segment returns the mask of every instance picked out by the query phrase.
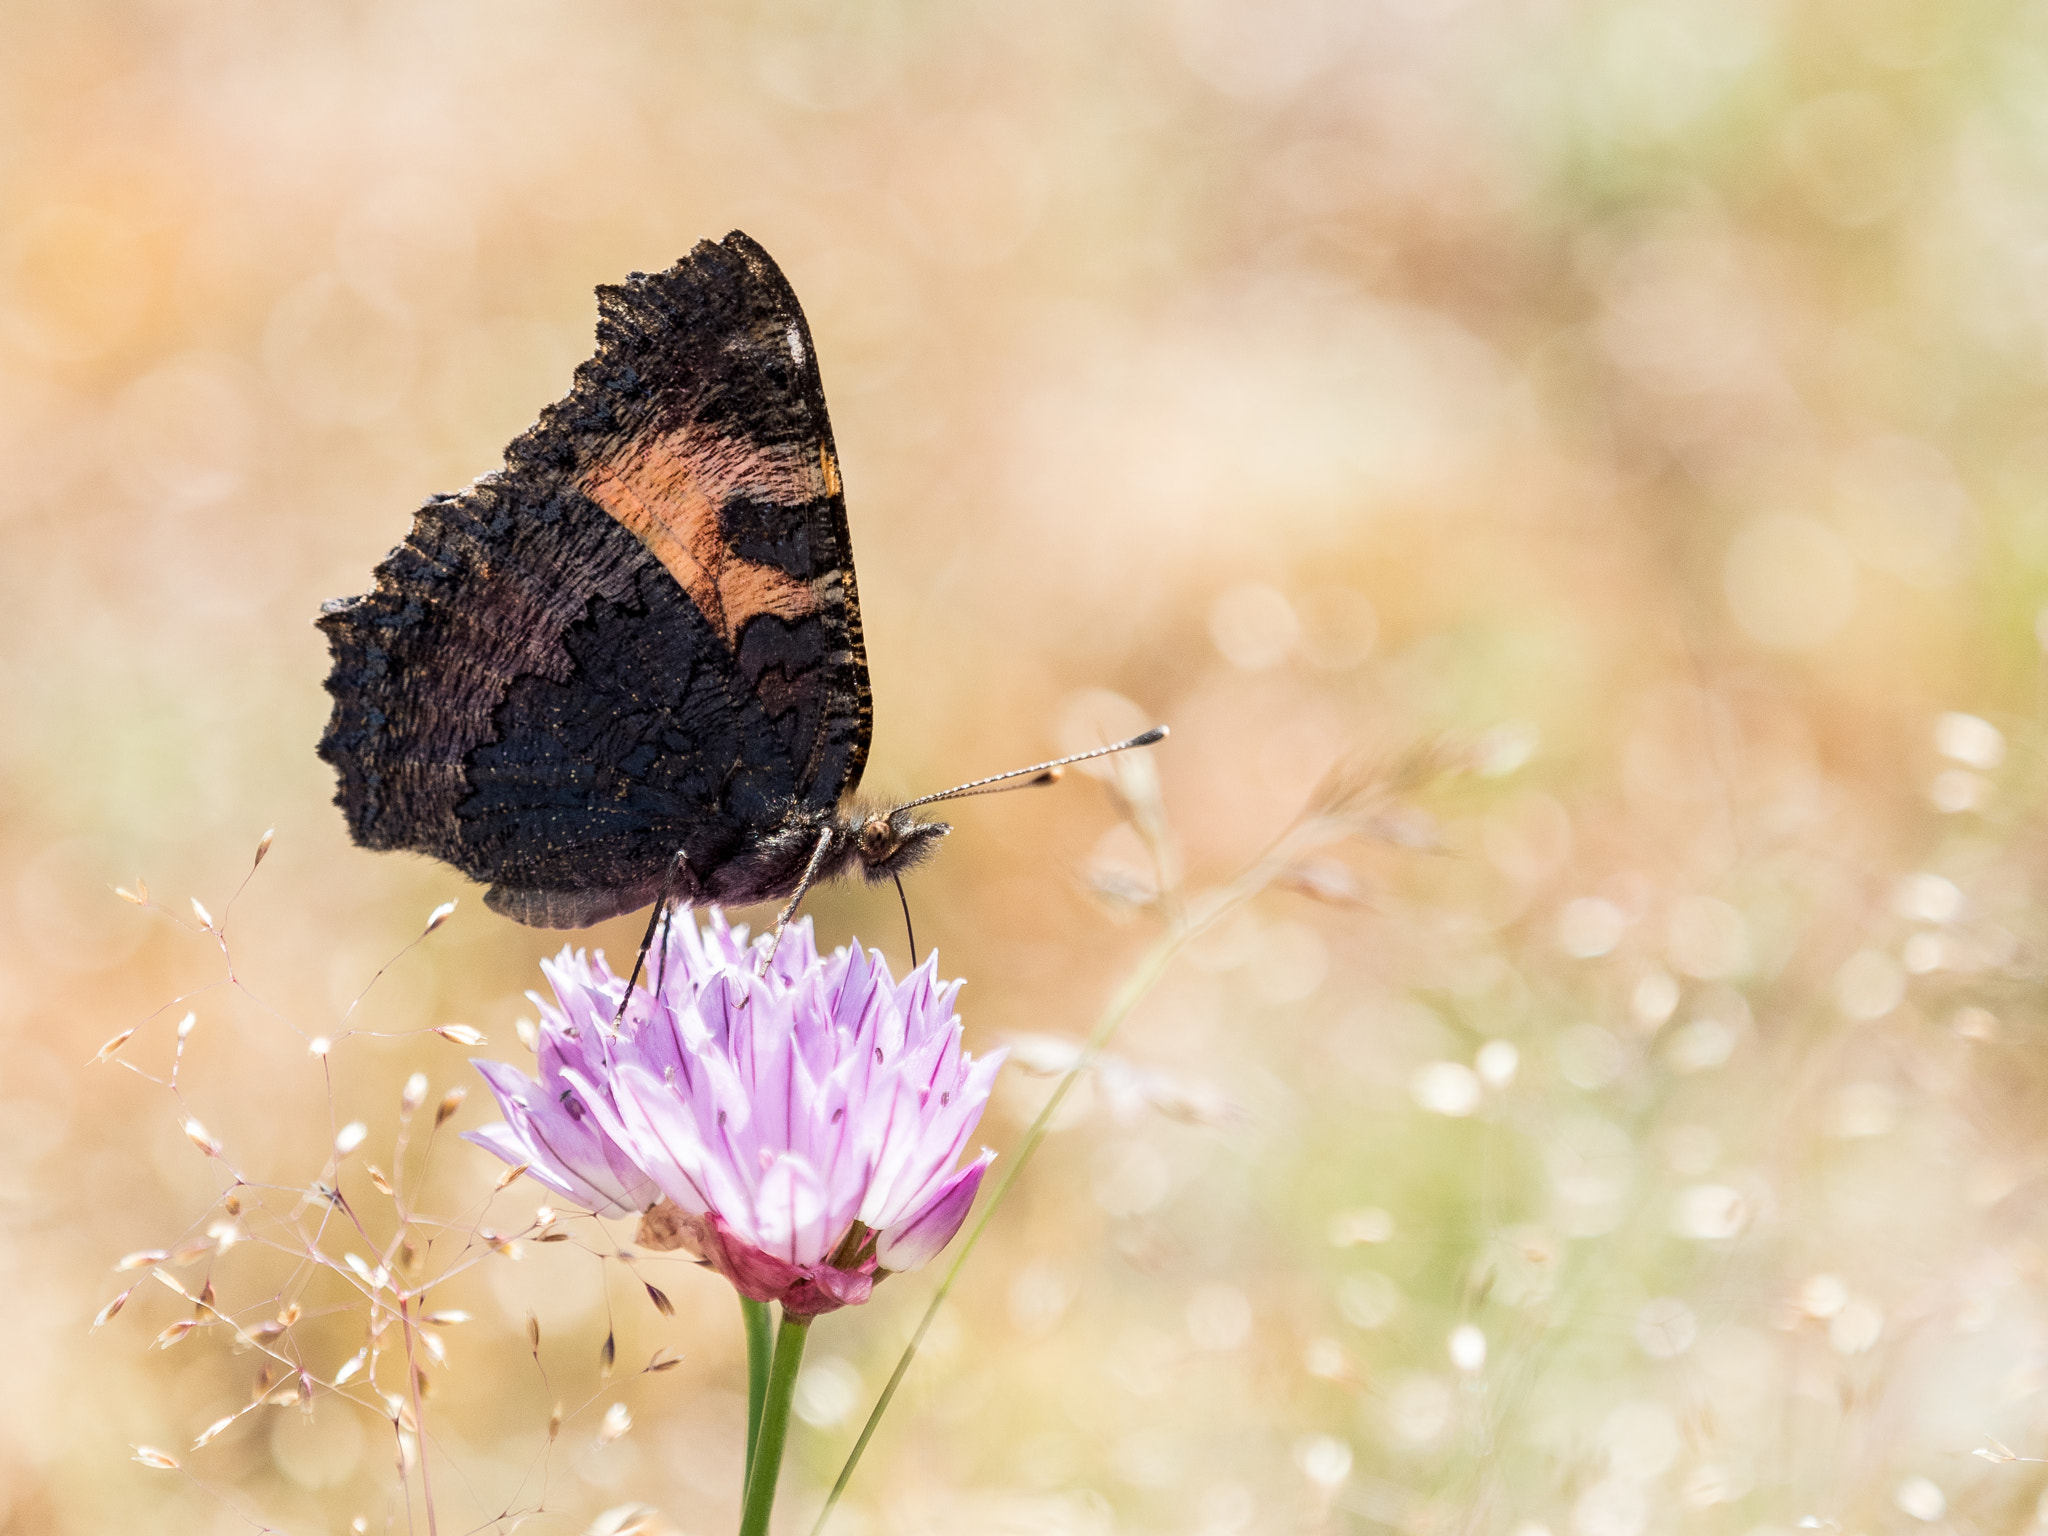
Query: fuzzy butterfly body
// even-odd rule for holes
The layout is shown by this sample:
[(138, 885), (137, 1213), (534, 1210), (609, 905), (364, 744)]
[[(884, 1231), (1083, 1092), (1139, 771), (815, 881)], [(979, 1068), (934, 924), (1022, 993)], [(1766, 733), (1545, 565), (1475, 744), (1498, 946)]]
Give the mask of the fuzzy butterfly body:
[(661, 899), (738, 904), (791, 895), (807, 880), (853, 868), (882, 879), (929, 851), (946, 825), (849, 807), (871, 743), (871, 703), (845, 505), (814, 347), (794, 292), (762, 247), (737, 231), (658, 274), (599, 289), (598, 352), (577, 369), (572, 390), (508, 447), (504, 469), (421, 507), (409, 537), (376, 568), (373, 592), (327, 603), (318, 622), (331, 641), (333, 713), (318, 752), (339, 772), (338, 800), (360, 845), (425, 852), (490, 885), (489, 906), (537, 927), (581, 927)]

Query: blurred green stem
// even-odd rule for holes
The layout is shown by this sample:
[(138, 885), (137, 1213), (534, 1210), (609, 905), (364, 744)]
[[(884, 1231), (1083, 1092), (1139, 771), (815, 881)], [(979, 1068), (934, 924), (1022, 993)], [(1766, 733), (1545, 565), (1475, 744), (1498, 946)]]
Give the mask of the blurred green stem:
[(746, 1337), (748, 1364), (748, 1422), (743, 1493), (747, 1479), (751, 1477), (763, 1408), (768, 1388), (772, 1342), (772, 1327), (767, 1303), (741, 1296), (740, 1300)]
[[(1028, 1129), (1007, 1168), (962, 1241), (864, 1425), (809, 1535), (820, 1536), (911, 1364), (936, 1315), (993, 1216), (1047, 1134), (1052, 1121), (1076, 1081), (1091, 1068), (1114, 1035), (1186, 945), (1263, 890), (1293, 865), (1303, 849), (1329, 841), (1342, 818), (1312, 806), (1236, 879), (1182, 909), (1176, 889), (1164, 888), (1161, 902), (1168, 919), (1169, 929), (1147, 952), (1108, 1005), (1074, 1061)], [(1171, 861), (1167, 858), (1163, 818), (1156, 818), (1149, 838), (1164, 881), (1172, 881)]]
[(750, 1461), (740, 1536), (767, 1536), (797, 1377), (807, 1338), (809, 1319), (784, 1314), (781, 1320), (766, 1381), (765, 1394), (757, 1426), (758, 1434)]
[(844, 1492), (866, 1448), (910, 1366), (939, 1309), (1001, 1202), (1041, 1143), (1058, 1108), (1081, 1074), (1086, 1071), (1117, 1029), (1159, 977), (1194, 930), (1186, 927), (1157, 942), (1115, 997), (1068, 1073), (1062, 1078), (1010, 1160), (1006, 1171), (966, 1234), (866, 1422), (810, 1533), (819, 1536)]

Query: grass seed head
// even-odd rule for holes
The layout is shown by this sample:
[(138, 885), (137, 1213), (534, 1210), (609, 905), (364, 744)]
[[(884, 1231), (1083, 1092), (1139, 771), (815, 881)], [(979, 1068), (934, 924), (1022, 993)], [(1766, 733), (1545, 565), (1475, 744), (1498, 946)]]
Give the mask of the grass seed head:
[(136, 1028), (132, 1026), (117, 1033), (101, 1045), (89, 1063), (95, 1065), (103, 1064), (112, 1058), (120, 1049), (136, 1032)]

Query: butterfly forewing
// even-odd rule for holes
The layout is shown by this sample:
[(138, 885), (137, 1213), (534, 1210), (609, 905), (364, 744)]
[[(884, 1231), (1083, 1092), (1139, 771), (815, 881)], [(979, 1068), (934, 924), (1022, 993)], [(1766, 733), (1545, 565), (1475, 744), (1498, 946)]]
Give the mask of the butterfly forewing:
[(411, 536), (378, 567), (372, 593), (328, 604), (320, 621), (333, 649), (334, 712), (319, 752), (339, 770), (341, 804), (359, 843), (427, 852), (494, 886), (491, 904), (527, 922), (576, 927), (655, 900), (680, 849), (694, 883), (677, 894), (718, 896), (721, 870), (758, 865), (793, 811), (825, 812), (858, 783), (870, 738), (871, 709), (845, 509), (816, 356), (789, 284), (758, 244), (736, 232), (661, 273), (599, 290), (598, 354), (578, 369), (572, 391), (508, 448), (505, 469), (420, 509)]

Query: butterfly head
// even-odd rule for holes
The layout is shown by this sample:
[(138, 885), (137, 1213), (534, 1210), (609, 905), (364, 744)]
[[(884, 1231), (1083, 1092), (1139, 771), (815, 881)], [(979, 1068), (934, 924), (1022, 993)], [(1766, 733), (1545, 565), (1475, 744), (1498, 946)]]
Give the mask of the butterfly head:
[(860, 816), (853, 827), (855, 856), (866, 879), (878, 883), (917, 865), (935, 852), (938, 842), (951, 830), (950, 823), (918, 821), (908, 806), (870, 812)]

